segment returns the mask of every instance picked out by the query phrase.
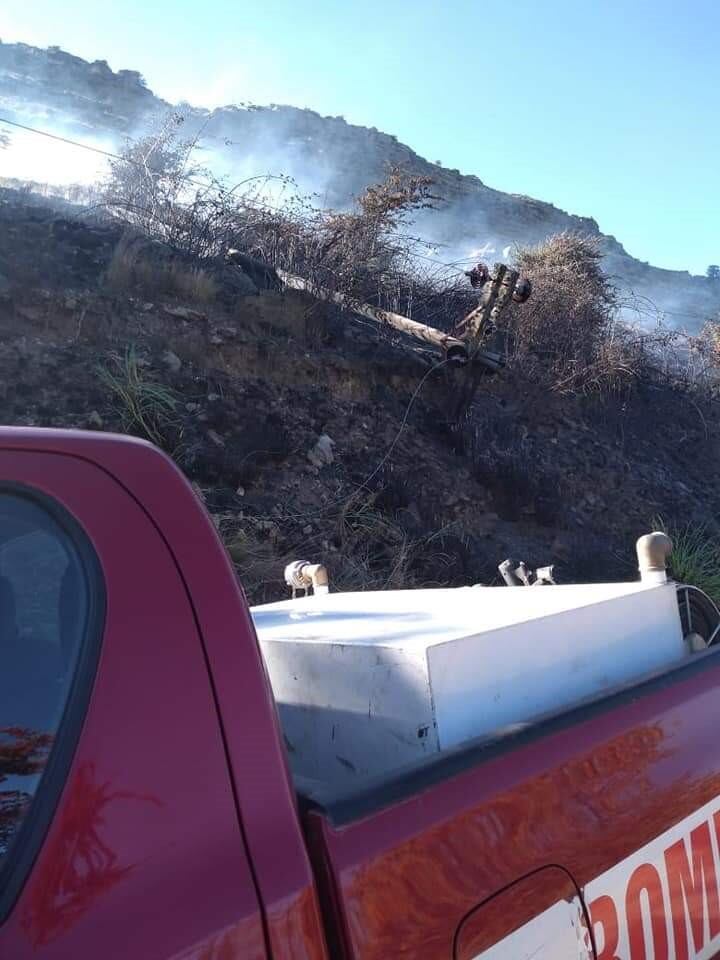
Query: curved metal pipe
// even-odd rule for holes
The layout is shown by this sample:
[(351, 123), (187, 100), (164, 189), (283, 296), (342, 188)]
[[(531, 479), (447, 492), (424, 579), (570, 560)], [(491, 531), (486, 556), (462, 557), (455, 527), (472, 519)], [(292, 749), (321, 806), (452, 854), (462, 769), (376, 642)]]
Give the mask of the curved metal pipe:
[(294, 599), (298, 590), (304, 590), (305, 595), (311, 587), (315, 595), (327, 594), (329, 590), (329, 577), (326, 567), (321, 564), (312, 564), (307, 561), (294, 561), (286, 566), (284, 573), (285, 582), (291, 588)]

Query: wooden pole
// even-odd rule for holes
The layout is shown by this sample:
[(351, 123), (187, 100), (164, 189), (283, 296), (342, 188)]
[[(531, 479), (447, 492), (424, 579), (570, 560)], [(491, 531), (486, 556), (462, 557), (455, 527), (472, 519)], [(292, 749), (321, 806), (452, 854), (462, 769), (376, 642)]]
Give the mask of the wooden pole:
[(431, 345), (445, 353), (449, 361), (463, 366), (468, 360), (468, 346), (463, 341), (442, 331), (393, 312), (384, 310), (365, 303), (358, 302), (340, 293), (328, 290), (300, 277), (278, 270), (278, 275), (287, 287), (309, 293), (321, 300), (332, 302), (354, 313), (382, 325), (386, 324), (399, 331)]
[(499, 316), (511, 301), (519, 276), (518, 272), (512, 270), (502, 263), (495, 263), (490, 279), (484, 285), (478, 306), (462, 320), (458, 327), (470, 345), (471, 353), (478, 350), (482, 339), (496, 327)]

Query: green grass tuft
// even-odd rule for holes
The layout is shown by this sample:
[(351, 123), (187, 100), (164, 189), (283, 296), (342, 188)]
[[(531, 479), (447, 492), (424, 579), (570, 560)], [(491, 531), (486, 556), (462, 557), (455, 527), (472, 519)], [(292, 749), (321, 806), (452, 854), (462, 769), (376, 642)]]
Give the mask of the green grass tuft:
[(720, 606), (720, 544), (704, 523), (689, 523), (681, 526), (664, 522), (662, 518), (656, 518), (653, 522), (655, 528), (664, 532), (672, 539), (673, 549), (670, 558), (670, 573), (676, 581), (697, 587), (708, 595), (716, 604)]
[(120, 417), (125, 431), (144, 437), (160, 447), (166, 447), (169, 439), (177, 434), (180, 424), (179, 418), (176, 413), (177, 401), (172, 389), (149, 378), (139, 362), (134, 349), (130, 347), (123, 356), (113, 355), (107, 366), (98, 368), (98, 377), (111, 393), (116, 411)]

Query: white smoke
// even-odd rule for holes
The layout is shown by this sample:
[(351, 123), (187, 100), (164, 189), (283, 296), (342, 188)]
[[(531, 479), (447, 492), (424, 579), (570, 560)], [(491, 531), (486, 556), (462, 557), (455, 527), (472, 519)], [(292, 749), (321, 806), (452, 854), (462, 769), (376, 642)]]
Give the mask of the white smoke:
[[(0, 177), (13, 178), (58, 186), (67, 186), (77, 184), (90, 185), (104, 177), (108, 168), (108, 159), (88, 150), (80, 150), (75, 146), (15, 128), (6, 127), (2, 130), (9, 136), (9, 145), (0, 151)], [(96, 141), (91, 145), (107, 150), (112, 148), (112, 144)]]

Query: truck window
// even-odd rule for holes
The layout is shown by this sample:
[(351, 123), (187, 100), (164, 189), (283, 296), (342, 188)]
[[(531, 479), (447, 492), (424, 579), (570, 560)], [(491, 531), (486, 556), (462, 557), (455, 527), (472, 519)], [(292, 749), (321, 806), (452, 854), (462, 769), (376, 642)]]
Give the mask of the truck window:
[[(58, 756), (68, 752), (62, 741), (71, 715), (88, 627), (97, 603), (91, 597), (89, 571), (92, 566), (84, 555), (89, 549), (79, 532), (56, 511), (22, 493), (0, 490), (0, 895), (7, 893), (10, 872), (16, 885), (19, 863), (28, 857), (35, 842), (40, 842), (65, 777)], [(70, 755), (75, 744), (69, 743)]]

